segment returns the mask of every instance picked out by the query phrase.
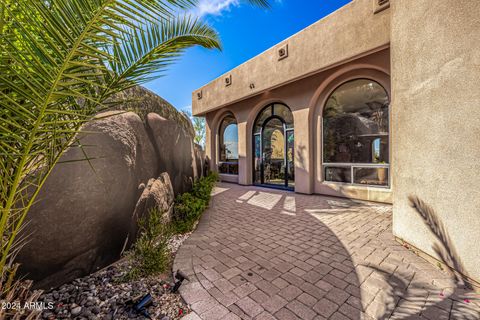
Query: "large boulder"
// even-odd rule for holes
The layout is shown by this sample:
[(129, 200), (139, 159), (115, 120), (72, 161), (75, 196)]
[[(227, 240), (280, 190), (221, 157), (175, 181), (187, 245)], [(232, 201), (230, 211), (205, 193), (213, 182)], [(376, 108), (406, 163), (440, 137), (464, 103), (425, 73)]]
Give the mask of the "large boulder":
[(196, 153), (193, 140), (192, 135), (174, 121), (162, 117), (155, 113), (149, 113), (146, 118), (147, 130), (149, 130), (154, 140), (154, 144), (159, 156), (159, 171), (168, 173), (172, 182), (175, 194), (180, 194), (190, 190), (194, 181), (202, 172), (197, 172)]
[(124, 112), (114, 111), (100, 114), (83, 127), (78, 139), (83, 147), (72, 147), (68, 149), (45, 183), (27, 217), (24, 232), (30, 238), (17, 257), (17, 262), (21, 263), (21, 275), (34, 280), (37, 288), (47, 289), (86, 275), (110, 264), (120, 258), (122, 252), (130, 247), (138, 235), (138, 220), (154, 208), (164, 212), (166, 221), (172, 215), (174, 196), (190, 190), (193, 182), (203, 172), (204, 154), (193, 142), (193, 127), (190, 121), (164, 100), (146, 89), (137, 87), (118, 95), (116, 99), (133, 101), (117, 107)]
[(203, 176), (206, 168), (205, 167), (205, 152), (201, 146), (197, 144), (195, 144), (194, 147), (195, 158), (196, 170), (196, 176)]
[(132, 216), (130, 237), (128, 245), (129, 245), (136, 239), (138, 230), (137, 226), (137, 222), (151, 212), (151, 210), (158, 210), (158, 212), (162, 213), (165, 223), (168, 223), (171, 219), (173, 211), (174, 199), (174, 191), (168, 173), (164, 172), (157, 179), (151, 178), (146, 185), (143, 184), (139, 187), (144, 189), (137, 202)]
[[(118, 259), (123, 247), (132, 230), (132, 216), (138, 198), (142, 191), (139, 187), (153, 177), (158, 176), (158, 158), (141, 119), (134, 113), (128, 112), (120, 114), (110, 113), (102, 114), (95, 120), (85, 125), (79, 137), (83, 150), (77, 147), (70, 148), (64, 155), (45, 183), (27, 217), (27, 227), (25, 231), (30, 240), (20, 253), (17, 260), (21, 263), (23, 273), (36, 282), (37, 287), (53, 286), (94, 271)], [(90, 160), (84, 160), (84, 151)]]
[(141, 119), (145, 121), (149, 113), (154, 113), (166, 119), (174, 121), (177, 126), (182, 128), (186, 132), (193, 137), (195, 135), (193, 126), (191, 121), (184, 113), (180, 112), (168, 102), (159, 96), (144, 87), (136, 86), (115, 95), (114, 100), (122, 101), (122, 104), (113, 107), (117, 110), (132, 111), (139, 115)]

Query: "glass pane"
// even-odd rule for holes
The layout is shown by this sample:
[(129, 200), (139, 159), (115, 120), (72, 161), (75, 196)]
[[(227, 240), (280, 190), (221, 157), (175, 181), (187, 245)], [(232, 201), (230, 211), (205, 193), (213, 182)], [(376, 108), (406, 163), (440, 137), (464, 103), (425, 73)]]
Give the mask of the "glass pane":
[(222, 174), (228, 174), (229, 170), (228, 165), (227, 163), (220, 162), (222, 163), (219, 163), (219, 173)]
[(219, 130), (219, 160), (223, 162), (234, 160), (238, 160), (238, 130), (236, 121), (233, 115), (227, 115), (222, 121)]
[(374, 139), (372, 143), (372, 155), (373, 161), (378, 163), (380, 160), (380, 142), (381, 142), (380, 138), (376, 138), (378, 139)]
[(285, 121), (287, 129), (289, 128), (293, 128), (293, 115), (289, 108), (284, 105), (280, 104), (275, 104), (274, 107), (274, 115), (276, 115), (280, 117)]
[[(324, 162), (329, 163), (388, 163), (389, 156), (388, 151), (388, 140), (389, 118), (388, 114), (389, 100), (387, 93), (379, 84), (370, 80), (362, 79), (348, 82), (336, 89), (328, 99), (323, 112), (323, 146)], [(379, 152), (371, 152), (375, 146)]]
[(264, 174), (264, 183), (271, 184), (285, 185), (285, 145), (283, 124), (279, 119), (273, 118), (265, 126), (263, 132), (263, 139), (262, 144), (263, 144)]
[(238, 175), (238, 163), (236, 162), (232, 163), (230, 163), (229, 166), (229, 174)]
[(388, 168), (360, 168), (354, 167), (354, 183), (361, 184), (379, 186), (388, 186)]
[(258, 116), (255, 123), (254, 130), (253, 132), (256, 133), (260, 133), (265, 120), (272, 115), (272, 109), (271, 105), (269, 106), (268, 106), (264, 109), (262, 111)]
[(254, 135), (254, 182), (260, 184), (261, 182), (261, 146), (260, 142), (261, 138), (259, 134)]
[(220, 162), (219, 165), (219, 173), (224, 174), (229, 174), (238, 175), (238, 162)]
[(224, 133), (223, 139), (224, 147), (223, 149), (225, 153), (224, 158), (226, 160), (238, 160), (238, 133), (237, 124), (230, 124), (225, 128)]
[(351, 181), (351, 168), (349, 167), (333, 167), (327, 166), (329, 167), (325, 167), (325, 181), (340, 182), (350, 183)]
[(288, 186), (290, 187), (294, 187), (295, 183), (295, 177), (294, 156), (294, 134), (293, 130), (289, 130), (291, 131), (287, 131), (287, 172)]

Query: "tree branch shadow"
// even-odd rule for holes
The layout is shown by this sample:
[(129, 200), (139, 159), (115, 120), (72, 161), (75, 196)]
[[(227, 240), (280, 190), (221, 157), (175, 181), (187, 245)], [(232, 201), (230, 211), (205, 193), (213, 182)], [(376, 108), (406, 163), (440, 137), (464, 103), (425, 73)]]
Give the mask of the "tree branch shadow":
[(462, 275), (466, 273), (461, 259), (445, 227), (433, 209), (417, 196), (410, 195), (408, 198), (411, 205), (422, 218), (427, 226), (439, 242), (433, 245), (433, 250), (440, 258), (443, 263), (448, 266), (451, 267), (456, 280), (459, 285), (463, 285), (471, 290), (472, 285), (467, 277)]
[(480, 312), (478, 304), (474, 301), (469, 301), (477, 298), (469, 279), (465, 276), (465, 269), (461, 259), (444, 225), (432, 207), (416, 196), (412, 195), (408, 197), (410, 204), (421, 217), (437, 241), (432, 247), (442, 262), (450, 268), (453, 279), (452, 287), (442, 288), (436, 287), (429, 282), (412, 283), (401, 275), (393, 274), (380, 268), (369, 266), (384, 277), (389, 286), (384, 292), (394, 300), (398, 298), (396, 305), (386, 304), (384, 314), (378, 318), (382, 320), (389, 319), (418, 319), (419, 315), (427, 315), (438, 314), (440, 308), (452, 319), (479, 319)]

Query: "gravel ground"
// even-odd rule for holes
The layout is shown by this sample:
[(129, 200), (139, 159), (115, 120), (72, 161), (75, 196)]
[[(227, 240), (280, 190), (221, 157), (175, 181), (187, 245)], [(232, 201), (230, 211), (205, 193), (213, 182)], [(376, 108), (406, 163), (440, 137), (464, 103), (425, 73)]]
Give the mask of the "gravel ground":
[[(135, 314), (127, 304), (129, 300), (135, 300), (150, 292), (153, 302), (152, 306), (147, 309), (151, 319), (162, 320), (170, 320), (179, 319), (190, 311), (188, 307), (183, 301), (178, 293), (170, 293), (173, 285), (173, 279), (170, 272), (133, 281), (125, 282), (121, 280), (129, 268), (129, 261), (124, 259), (91, 275), (73, 281), (42, 295), (38, 300), (53, 304), (53, 309), (46, 309), (42, 314), (43, 319), (146, 319), (146, 316)], [(175, 235), (168, 243), (173, 256), (190, 233), (182, 235)]]

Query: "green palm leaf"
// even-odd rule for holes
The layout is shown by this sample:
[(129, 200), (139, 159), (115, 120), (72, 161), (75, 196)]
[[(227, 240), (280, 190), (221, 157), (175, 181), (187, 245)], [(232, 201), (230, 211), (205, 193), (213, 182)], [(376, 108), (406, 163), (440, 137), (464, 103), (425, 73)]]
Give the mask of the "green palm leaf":
[(116, 88), (120, 87), (123, 90), (129, 88), (133, 85), (151, 81), (163, 75), (166, 68), (178, 58), (185, 49), (194, 45), (199, 45), (210, 49), (215, 48), (220, 49), (218, 34), (207, 25), (189, 16), (173, 18), (153, 24), (147, 23), (143, 29), (131, 29), (125, 32), (125, 37), (119, 40), (114, 43), (110, 68), (114, 71), (114, 75), (109, 84), (109, 88)]

